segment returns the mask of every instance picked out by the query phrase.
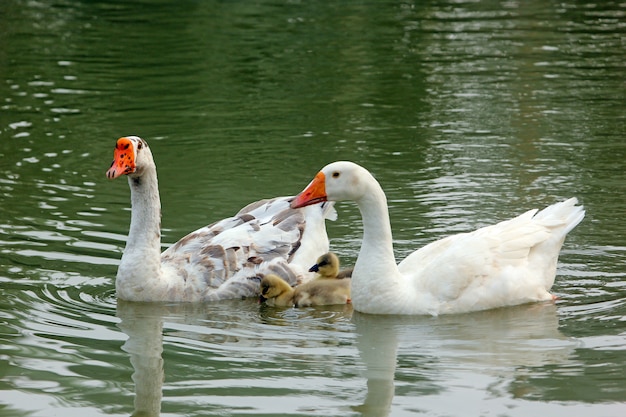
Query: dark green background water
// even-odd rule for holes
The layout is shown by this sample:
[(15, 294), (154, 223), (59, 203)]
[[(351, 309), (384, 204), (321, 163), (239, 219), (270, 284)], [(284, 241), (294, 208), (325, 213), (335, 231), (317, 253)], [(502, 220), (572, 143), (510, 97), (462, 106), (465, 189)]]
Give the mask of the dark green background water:
[[(397, 1), (393, 2), (39, 1), (0, 1), (0, 415), (13, 416), (129, 415), (140, 410), (162, 415), (451, 416), (623, 416), (626, 412), (626, 142), (626, 5), (616, 1)], [(324, 164), (341, 158), (356, 161), (374, 172), (388, 194), (397, 258), (439, 237), (474, 229), (576, 195), (587, 208), (587, 218), (565, 241), (555, 288), (559, 302), (461, 316), (396, 318), (362, 316), (347, 309), (262, 310), (253, 300), (198, 306), (151, 306), (116, 303), (113, 280), (129, 223), (129, 194), (126, 182), (105, 180), (116, 138), (136, 133), (150, 142), (158, 167), (163, 209), (164, 244), (171, 244), (191, 230), (230, 215), (254, 199), (298, 193)], [(355, 260), (362, 236), (358, 213), (350, 204), (341, 204), (339, 221), (328, 225), (332, 247), (348, 265)]]

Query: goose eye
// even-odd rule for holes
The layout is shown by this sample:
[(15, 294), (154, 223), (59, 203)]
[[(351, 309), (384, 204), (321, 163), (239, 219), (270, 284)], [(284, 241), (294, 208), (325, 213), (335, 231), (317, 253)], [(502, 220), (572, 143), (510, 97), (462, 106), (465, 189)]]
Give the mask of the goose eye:
[(332, 173), (332, 177), (334, 178), (338, 178), (340, 175), (340, 173), (336, 171)]

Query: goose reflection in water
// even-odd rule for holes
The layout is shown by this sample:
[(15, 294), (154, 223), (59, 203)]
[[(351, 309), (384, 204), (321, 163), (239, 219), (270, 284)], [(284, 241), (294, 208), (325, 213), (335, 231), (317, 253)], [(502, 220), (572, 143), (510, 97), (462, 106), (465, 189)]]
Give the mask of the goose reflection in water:
[[(438, 383), (438, 375), (470, 369), (480, 374), (486, 374), (500, 382), (486, 389), (494, 390), (505, 385), (509, 395), (519, 397), (535, 390), (526, 378), (525, 369), (532, 367), (565, 365), (577, 344), (560, 333), (556, 305), (549, 302), (464, 314), (434, 317), (416, 316), (387, 316), (371, 315), (355, 312), (352, 318), (356, 332), (356, 344), (361, 359), (364, 363), (368, 389), (364, 402), (352, 409), (368, 417), (378, 417), (390, 415), (395, 390), (394, 381), (408, 380), (396, 374), (396, 364), (401, 363), (398, 372), (411, 374), (411, 385), (410, 389), (412, 397), (417, 393), (421, 398), (433, 395), (439, 395), (451, 388)], [(502, 392), (493, 391), (493, 395), (502, 396)], [(449, 380), (442, 376), (440, 381)], [(416, 406), (420, 400), (415, 398)]]
[[(129, 354), (134, 371), (132, 378), (135, 384), (134, 416), (156, 417), (160, 415), (164, 384), (163, 321), (191, 322), (191, 326), (175, 324), (177, 337), (193, 343), (200, 362), (192, 369), (186, 365), (184, 375), (171, 375), (170, 378), (189, 378), (194, 381), (194, 401), (225, 411), (239, 408), (228, 399), (250, 401), (249, 407), (270, 407), (259, 411), (294, 412), (292, 400), (282, 406), (280, 401), (324, 392), (321, 386), (311, 386), (301, 366), (322, 377), (329, 359), (335, 361), (332, 372), (353, 360), (340, 358), (352, 355), (363, 364), (363, 374), (354, 379), (348, 367), (343, 377), (347, 387), (355, 385), (364, 397), (350, 408), (363, 417), (379, 417), (392, 415), (392, 409), (419, 406), (420, 401), (426, 401), (463, 387), (468, 381), (459, 380), (459, 385), (449, 386), (450, 373), (463, 378), (466, 370), (475, 375), (485, 375), (492, 382), (485, 389), (496, 397), (526, 397), (538, 389), (527, 377), (528, 368), (567, 365), (576, 343), (560, 333), (556, 305), (550, 302), (520, 306), (467, 314), (435, 317), (415, 316), (379, 316), (353, 312), (350, 306), (321, 307), (302, 309), (271, 309), (244, 302), (218, 306), (145, 304), (118, 300), (119, 328), (129, 337), (122, 349)], [(304, 378), (307, 388), (292, 388), (292, 378)], [(219, 394), (230, 382), (235, 384), (229, 396), (224, 397)], [(259, 397), (276, 399), (266, 404), (257, 402)], [(199, 388), (207, 393), (205, 398), (197, 397)], [(267, 392), (268, 380), (273, 381), (274, 388)], [(173, 370), (182, 363), (172, 363)], [(185, 359), (194, 361), (186, 352)]]
[(117, 315), (122, 321), (117, 325), (128, 337), (122, 348), (130, 357), (130, 361), (134, 371), (132, 378), (135, 385), (134, 417), (155, 417), (160, 416), (164, 373), (162, 353), (163, 349), (163, 316), (167, 311), (167, 307), (160, 304), (138, 303), (118, 300), (117, 309)]

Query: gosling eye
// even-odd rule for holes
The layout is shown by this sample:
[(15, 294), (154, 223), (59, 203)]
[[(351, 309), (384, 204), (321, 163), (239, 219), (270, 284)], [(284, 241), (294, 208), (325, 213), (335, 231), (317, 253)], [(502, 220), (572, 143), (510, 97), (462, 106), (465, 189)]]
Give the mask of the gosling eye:
[(332, 177), (335, 178), (339, 178), (340, 176), (340, 172), (336, 171), (332, 173)]

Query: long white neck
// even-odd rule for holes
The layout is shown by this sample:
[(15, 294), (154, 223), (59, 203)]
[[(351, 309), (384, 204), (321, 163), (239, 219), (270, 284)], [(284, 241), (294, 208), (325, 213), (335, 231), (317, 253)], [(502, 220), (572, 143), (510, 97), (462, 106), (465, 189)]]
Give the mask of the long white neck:
[(380, 265), (381, 270), (389, 270), (390, 266), (396, 267), (395, 257), (393, 252), (392, 239), (392, 235), (386, 197), (380, 186), (376, 183), (376, 187), (369, 193), (356, 202), (362, 215), (363, 227), (363, 240), (360, 252), (359, 260), (364, 261), (377, 269), (379, 268), (375, 265)]
[(143, 291), (153, 292), (159, 284), (162, 275), (160, 254), (161, 254), (160, 234), (161, 210), (156, 167), (153, 165), (145, 167), (142, 176), (129, 176), (128, 180), (131, 191), (131, 202), (132, 206), (131, 223), (126, 245), (117, 274), (116, 287), (118, 297), (131, 300), (141, 300)]
[(386, 293), (393, 293), (394, 289), (400, 282), (400, 276), (393, 251), (392, 236), (386, 197), (381, 187), (372, 177), (371, 182), (368, 186), (368, 192), (362, 197), (356, 201), (361, 213), (363, 222), (363, 241), (353, 274), (352, 301), (358, 310), (361, 303), (372, 304), (371, 295), (381, 296), (384, 300)]

